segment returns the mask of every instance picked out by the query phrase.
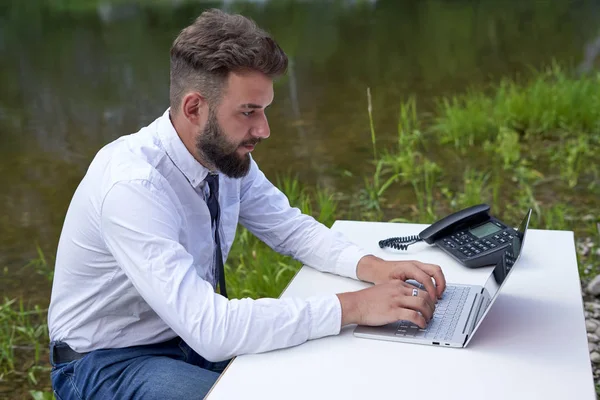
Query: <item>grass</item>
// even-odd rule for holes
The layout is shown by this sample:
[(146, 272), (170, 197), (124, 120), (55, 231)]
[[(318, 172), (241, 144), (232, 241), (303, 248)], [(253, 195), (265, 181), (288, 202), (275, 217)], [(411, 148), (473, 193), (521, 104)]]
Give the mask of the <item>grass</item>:
[(4, 303), (0, 305), (0, 382), (10, 381), (15, 382), (20, 382), (23, 387), (35, 387), (41, 383), (40, 376), (47, 385), (50, 368), (47, 360), (48, 332), (46, 321), (47, 309), (42, 309), (37, 305), (31, 308), (27, 307), (22, 300), (12, 299), (4, 299)]
[(537, 71), (532, 79), (523, 84), (512, 80), (504, 79), (499, 85), (488, 90), (471, 90), (464, 94), (438, 100), (438, 114), (435, 120), (434, 130), (440, 133), (442, 143), (450, 143), (457, 149), (464, 149), (491, 139), (502, 129), (508, 129), (524, 135), (542, 138), (552, 137), (557, 138), (577, 137), (581, 133), (592, 133), (598, 131), (600, 118), (600, 74), (578, 77), (572, 75), (556, 64), (541, 71)]
[[(271, 250), (268, 246), (259, 240), (246, 229), (240, 226), (226, 264), (227, 287), (233, 298), (249, 297), (253, 298), (268, 297), (278, 297), (283, 289), (300, 268), (301, 263)], [(276, 180), (277, 185), (288, 198), (291, 206), (296, 207), (304, 213), (310, 215), (327, 226), (331, 226), (336, 219), (338, 203), (333, 194), (323, 189), (317, 189), (312, 192), (301, 186), (297, 179), (288, 174)]]
[(26, 269), (30, 268), (34, 270), (38, 274), (44, 277), (51, 283), (53, 280), (54, 275), (54, 271), (53, 264), (49, 263), (46, 258), (39, 244), (36, 244), (36, 251), (38, 256), (30, 261), (25, 267)]
[(469, 207), (469, 206), (482, 203), (490, 203), (491, 199), (491, 190), (489, 184), (490, 172), (477, 171), (469, 167), (463, 172), (463, 187), (457, 192), (451, 192), (447, 187), (442, 188), (442, 192), (449, 202), (451, 208), (457, 210)]
[[(420, 124), (417, 114), (416, 101), (413, 97), (400, 105), (397, 129), (397, 148), (393, 151), (386, 151), (380, 160), (384, 165), (392, 170), (394, 174), (398, 176), (400, 182), (412, 182), (423, 173), (423, 155), (419, 150), (419, 146), (423, 144), (421, 140), (422, 134)], [(373, 131), (372, 136), (375, 136)]]
[(301, 264), (275, 252), (245, 229), (240, 227), (240, 231), (237, 236), (236, 241), (231, 251), (225, 268), (226, 272), (228, 290), (231, 298), (240, 298), (249, 297), (253, 298), (270, 297), (278, 297), (283, 288), (300, 268)]
[[(367, 115), (373, 152), (373, 159), (364, 166), (365, 174), (356, 193), (339, 194), (320, 188), (307, 187), (290, 174), (275, 178), (276, 185), (288, 196), (291, 205), (329, 226), (337, 219), (387, 220), (418, 222), (431, 222), (447, 213), (479, 203), (491, 203), (493, 215), (509, 223), (517, 223), (528, 206), (535, 210), (532, 228), (574, 230), (578, 241), (585, 240), (593, 245), (577, 254), (583, 281), (599, 273), (600, 257), (596, 252), (600, 245), (600, 234), (596, 226), (600, 221), (600, 208), (597, 199), (600, 194), (598, 157), (595, 150), (600, 147), (600, 75), (576, 77), (554, 65), (521, 82), (505, 80), (494, 88), (472, 89), (463, 94), (439, 99), (434, 117), (419, 114), (416, 99), (411, 98), (399, 105), (396, 148), (378, 149), (371, 94), (367, 91)], [(0, 308), (0, 380), (18, 379), (32, 398), (52, 398), (40, 377), (47, 372), (47, 328), (45, 324), (45, 309), (35, 306), (29, 308), (19, 299), (5, 299)], [(278, 297), (300, 266), (300, 262), (274, 252), (245, 229), (240, 227), (226, 265), (227, 284), (232, 297)], [(38, 248), (38, 257), (27, 266), (52, 281), (52, 267)]]

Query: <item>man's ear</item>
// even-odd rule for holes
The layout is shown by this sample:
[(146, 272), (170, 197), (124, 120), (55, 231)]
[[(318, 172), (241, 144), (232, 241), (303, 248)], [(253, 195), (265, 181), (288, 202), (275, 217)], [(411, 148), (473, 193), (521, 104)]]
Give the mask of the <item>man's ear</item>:
[(200, 93), (196, 92), (190, 92), (183, 97), (182, 102), (182, 112), (185, 118), (191, 123), (199, 126), (203, 124), (208, 114), (208, 104), (206, 100)]

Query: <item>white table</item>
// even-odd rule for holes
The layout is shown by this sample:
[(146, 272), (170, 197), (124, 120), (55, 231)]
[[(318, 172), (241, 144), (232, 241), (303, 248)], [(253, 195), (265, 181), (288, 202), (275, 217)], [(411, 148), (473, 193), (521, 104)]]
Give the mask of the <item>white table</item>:
[[(355, 338), (352, 333), (355, 326), (344, 327), (340, 335), (311, 341), (296, 347), (262, 354), (239, 356), (232, 362), (209, 394), (208, 399), (358, 399), (387, 398), (444, 400), (451, 399), (595, 399), (595, 394), (588, 350), (573, 231), (528, 230), (522, 256), (491, 310), (467, 348), (457, 349)], [(442, 266), (448, 282), (483, 284), (492, 268), (470, 270), (457, 263), (439, 249), (422, 242), (412, 246), (404, 253), (380, 250), (377, 243), (379, 239), (418, 233), (427, 225), (337, 221), (332, 229), (345, 233), (346, 237), (379, 257), (396, 260), (416, 259)], [(319, 272), (305, 265), (292, 281), (281, 297), (303, 297), (357, 290), (369, 285), (354, 280)]]

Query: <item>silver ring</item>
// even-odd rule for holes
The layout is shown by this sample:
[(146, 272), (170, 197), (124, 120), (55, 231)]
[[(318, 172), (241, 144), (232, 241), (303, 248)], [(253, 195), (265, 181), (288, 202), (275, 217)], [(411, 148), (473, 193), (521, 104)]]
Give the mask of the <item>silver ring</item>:
[(418, 289), (414, 288), (412, 290), (412, 296), (418, 296)]

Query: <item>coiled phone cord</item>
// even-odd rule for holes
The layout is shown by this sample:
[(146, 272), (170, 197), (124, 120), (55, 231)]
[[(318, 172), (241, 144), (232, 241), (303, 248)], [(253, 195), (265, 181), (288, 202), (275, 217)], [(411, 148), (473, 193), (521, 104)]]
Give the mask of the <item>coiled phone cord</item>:
[(413, 236), (395, 237), (386, 239), (379, 241), (380, 248), (393, 248), (397, 250), (407, 250), (408, 247), (413, 244), (419, 242), (423, 240), (420, 236), (416, 235), (411, 235)]

